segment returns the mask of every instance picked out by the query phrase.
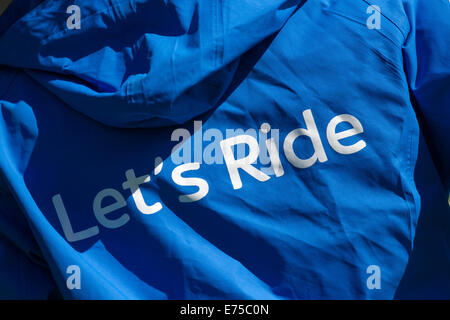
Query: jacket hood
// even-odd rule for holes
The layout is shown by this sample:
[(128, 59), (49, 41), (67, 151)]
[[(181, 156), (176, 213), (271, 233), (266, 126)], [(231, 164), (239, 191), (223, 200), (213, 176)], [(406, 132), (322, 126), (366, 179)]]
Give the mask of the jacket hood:
[[(149, 1), (143, 0), (77, 1), (77, 8), (68, 1), (47, 1), (40, 3), (6, 30), (0, 37), (0, 64), (25, 69), (28, 74), (75, 110), (107, 125), (119, 127), (152, 127), (183, 123), (215, 106), (230, 84), (238, 68), (240, 57), (247, 51), (280, 29), (304, 0), (233, 0), (225, 2), (218, 0), (161, 0)], [(79, 25), (74, 28), (70, 24), (79, 17)]]

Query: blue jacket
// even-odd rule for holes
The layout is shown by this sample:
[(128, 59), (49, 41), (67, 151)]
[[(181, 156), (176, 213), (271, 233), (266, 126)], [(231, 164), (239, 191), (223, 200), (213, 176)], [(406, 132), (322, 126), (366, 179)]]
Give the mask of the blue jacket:
[(450, 297), (450, 214), (447, 199), (450, 188), (450, 4), (449, 0), (257, 0), (86, 0), (68, 1), (16, 0), (0, 19), (0, 298), (46, 298), (60, 295), (68, 299), (373, 299)]

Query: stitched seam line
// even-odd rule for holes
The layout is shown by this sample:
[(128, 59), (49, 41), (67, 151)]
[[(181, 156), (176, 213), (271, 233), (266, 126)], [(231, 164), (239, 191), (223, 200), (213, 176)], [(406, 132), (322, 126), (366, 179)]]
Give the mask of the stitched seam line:
[[(403, 37), (403, 42), (405, 41), (407, 37), (399, 25), (396, 23), (382, 12), (380, 11), (378, 12), (385, 18), (394, 26), (399, 30)], [(362, 0), (362, 1), (371, 6), (376, 5), (371, 3), (367, 0)]]
[[(120, 7), (121, 5), (129, 0), (118, 1), (115, 5), (112, 5), (108, 6), (102, 10), (96, 12), (92, 14), (82, 18), (83, 23), (90, 20), (94, 17), (95, 17), (112, 9), (114, 9)], [(55, 38), (62, 34), (69, 32), (65, 27), (64, 29), (54, 34), (51, 34), (47, 37), (41, 40), (41, 44), (43, 45), (54, 38)]]

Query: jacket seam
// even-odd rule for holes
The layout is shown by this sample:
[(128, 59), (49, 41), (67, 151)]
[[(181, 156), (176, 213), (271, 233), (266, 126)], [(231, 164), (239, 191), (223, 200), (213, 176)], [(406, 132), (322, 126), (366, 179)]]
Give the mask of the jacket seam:
[[(101, 10), (95, 12), (85, 17), (83, 17), (83, 22), (85, 23), (93, 18), (103, 13), (107, 12), (111, 10), (119, 7), (128, 0), (121, 0), (123, 1), (119, 1), (114, 4), (109, 5), (105, 8)], [(51, 40), (58, 37), (59, 35), (64, 34), (70, 32), (65, 28), (55, 33), (47, 35), (45, 38), (41, 40), (41, 44), (44, 45)]]
[[(403, 43), (407, 38), (407, 36), (403, 30), (394, 20), (390, 18), (380, 10), (381, 11), (376, 10), (385, 18), (402, 34), (403, 38)], [(371, 6), (375, 5), (377, 4), (373, 4), (367, 0), (362, 0), (362, 1)]]

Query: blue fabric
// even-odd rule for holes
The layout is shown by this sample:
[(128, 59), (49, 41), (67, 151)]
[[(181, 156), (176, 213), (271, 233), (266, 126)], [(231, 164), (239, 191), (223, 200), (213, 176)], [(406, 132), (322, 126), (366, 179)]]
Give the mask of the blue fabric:
[[(52, 1), (30, 2), (29, 13), (0, 17), (0, 182), (4, 195), (0, 202), (0, 254), (20, 257), (22, 272), (2, 264), (0, 268), (0, 297), (48, 298), (56, 287), (66, 299), (353, 299), (450, 298), (450, 212), (447, 200), (450, 188), (450, 55), (450, 3), (445, 0), (348, 1), (252, 0), (166, 0)], [(238, 170), (239, 184), (219, 141), (229, 141), (228, 130), (255, 129), (260, 150), (252, 171)], [(270, 124), (269, 138), (278, 138), (277, 148), (283, 173), (269, 155), (259, 129)], [(67, 28), (67, 8), (74, 3), (81, 8), (80, 30)], [(370, 4), (380, 9), (381, 28), (369, 29), (366, 23)], [(70, 265), (79, 267), (81, 288), (68, 286)], [(183, 164), (175, 161), (181, 157), (199, 165), (181, 174), (191, 182), (176, 177)], [(102, 192), (109, 194), (99, 206), (116, 205), (116, 209), (100, 215), (96, 200)], [(381, 287), (370, 287), (371, 266), (379, 266)], [(131, 168), (136, 177), (149, 176), (137, 189), (130, 188)], [(176, 149), (178, 133), (190, 131), (191, 135)], [(162, 169), (154, 171), (157, 157), (163, 158)], [(255, 146), (247, 145), (244, 156), (251, 154)], [(23, 281), (23, 274), (41, 281)], [(249, 137), (251, 133), (239, 132), (237, 138)], [(337, 136), (345, 130), (347, 138)]]

